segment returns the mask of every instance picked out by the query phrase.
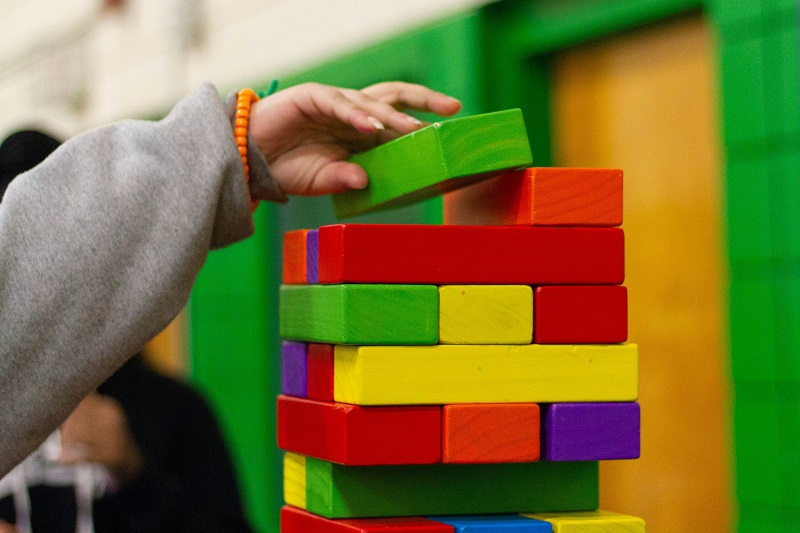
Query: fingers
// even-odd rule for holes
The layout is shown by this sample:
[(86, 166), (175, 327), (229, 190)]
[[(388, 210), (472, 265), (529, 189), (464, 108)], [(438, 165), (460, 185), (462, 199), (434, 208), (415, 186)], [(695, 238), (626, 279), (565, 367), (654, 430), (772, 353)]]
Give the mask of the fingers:
[[(306, 110), (306, 114), (310, 114), (312, 121), (327, 118), (334, 118), (343, 123), (350, 125), (360, 132), (366, 134), (372, 134), (386, 129), (380, 118), (375, 117), (343, 90), (339, 88), (314, 84), (305, 84), (299, 88), (306, 91), (306, 95), (313, 106), (310, 110)], [(313, 116), (315, 111), (318, 116)]]
[(390, 82), (371, 86), (364, 90), (343, 89), (316, 84), (305, 84), (298, 89), (303, 91), (310, 104), (305, 111), (306, 116), (316, 114), (321, 117), (334, 118), (343, 123), (348, 124), (363, 134), (380, 134), (389, 129), (401, 134), (405, 134), (415, 131), (424, 125), (417, 119), (398, 110), (407, 108), (423, 111), (430, 111), (447, 117), (459, 111), (461, 105), (459, 101), (421, 86), (399, 82)]
[(441, 116), (450, 116), (458, 112), (461, 108), (461, 103), (456, 99), (421, 85), (402, 82), (383, 82), (365, 88), (360, 91), (373, 99), (388, 104), (397, 109), (412, 109), (425, 112), (431, 112)]
[(0, 533), (19, 533), (19, 531), (17, 527), (11, 524), (9, 524), (3, 521), (0, 521)]
[(414, 131), (423, 126), (422, 122), (418, 119), (410, 115), (399, 111), (394, 107), (388, 103), (377, 100), (373, 98), (364, 92), (350, 89), (344, 89), (343, 94), (373, 117), (377, 118), (386, 128), (378, 132), (382, 137), (386, 130), (391, 130), (400, 134), (406, 134)]

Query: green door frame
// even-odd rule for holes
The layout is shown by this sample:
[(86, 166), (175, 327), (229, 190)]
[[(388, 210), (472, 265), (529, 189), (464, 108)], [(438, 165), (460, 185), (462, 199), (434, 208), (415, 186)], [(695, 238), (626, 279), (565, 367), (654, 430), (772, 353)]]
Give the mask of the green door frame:
[[(701, 10), (711, 22), (718, 39), (728, 247), (730, 271), (730, 344), (734, 390), (735, 462), (741, 531), (763, 531), (800, 524), (800, 414), (800, 208), (800, 62), (796, 0), (505, 0), (396, 37), (282, 80), (282, 86), (311, 81), (358, 88), (384, 79), (401, 79), (425, 84), (463, 99), (464, 115), (519, 106), (525, 114), (536, 164), (550, 165), (549, 61), (555, 51)], [(276, 311), (281, 235), (286, 230), (335, 222), (328, 199), (294, 199), (286, 206), (263, 205), (256, 214), (258, 233), (249, 241), (211, 255), (197, 282), (191, 303), (192, 375), (211, 397), (232, 440), (252, 517), (262, 531), (276, 531), (277, 511), (281, 503), (279, 457), (274, 440), (274, 397), (279, 391), (279, 346)], [(364, 218), (357, 221), (441, 223), (441, 201), (435, 200), (421, 206)], [(222, 368), (233, 378), (220, 378)]]

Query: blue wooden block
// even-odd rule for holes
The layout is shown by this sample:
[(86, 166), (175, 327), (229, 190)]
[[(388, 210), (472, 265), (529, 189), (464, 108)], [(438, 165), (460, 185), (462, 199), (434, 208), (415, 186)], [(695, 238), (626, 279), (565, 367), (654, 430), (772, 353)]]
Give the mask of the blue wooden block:
[(430, 519), (453, 526), (456, 533), (552, 533), (552, 525), (548, 522), (516, 515), (470, 515), (466, 516), (441, 516), (429, 517)]

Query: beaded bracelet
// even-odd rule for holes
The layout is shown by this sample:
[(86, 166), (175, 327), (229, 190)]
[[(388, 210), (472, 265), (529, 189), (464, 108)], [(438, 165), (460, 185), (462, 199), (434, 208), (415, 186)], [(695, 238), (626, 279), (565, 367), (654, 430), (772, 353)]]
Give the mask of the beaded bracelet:
[[(248, 185), (250, 177), (248, 159), (248, 132), (251, 104), (261, 99), (252, 89), (244, 88), (238, 92), (236, 106), (234, 126), (234, 134), (238, 150), (240, 154), (244, 168), (245, 180)], [(257, 207), (258, 201), (251, 198), (251, 208), (253, 211)]]

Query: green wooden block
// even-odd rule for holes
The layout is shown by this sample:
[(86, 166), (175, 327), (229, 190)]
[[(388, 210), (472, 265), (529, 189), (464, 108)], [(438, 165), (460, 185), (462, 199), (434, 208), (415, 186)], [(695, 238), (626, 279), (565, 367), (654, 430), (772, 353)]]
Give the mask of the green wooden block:
[(438, 287), (430, 285), (342, 284), (338, 285), (283, 285), (280, 289), (280, 335), (286, 339), (338, 344), (423, 345), (437, 344), (438, 338)]
[(771, 280), (732, 280), (730, 287), (730, 309), (731, 363), (734, 382), (762, 382), (773, 383), (777, 378), (776, 364), (777, 358), (776, 345), (774, 288)]
[(723, 124), (725, 143), (730, 146), (763, 142), (767, 134), (767, 126), (765, 116), (766, 99), (763, 60), (763, 42), (760, 36), (740, 41), (723, 40), (721, 52), (722, 101), (723, 107)]
[(735, 465), (736, 493), (739, 500), (745, 502), (778, 505), (782, 500), (782, 465), (780, 460), (781, 446), (780, 428), (783, 423), (780, 416), (777, 394), (774, 386), (760, 388), (757, 394), (744, 395), (737, 393), (734, 405), (734, 435), (736, 444), (734, 461)]
[(771, 185), (767, 158), (759, 158), (751, 160), (730, 161), (727, 173), (727, 208), (729, 255), (732, 262), (739, 261), (768, 260), (772, 258), (771, 195)]
[(560, 463), (550, 462), (488, 464), (449, 464), (349, 467), (307, 457), (306, 464), (306, 502), (308, 511), (330, 518), (382, 516), (418, 516), (444, 514), (471, 514), (587, 510), (598, 509), (598, 462)]
[(407, 205), (477, 182), (503, 170), (529, 166), (533, 160), (521, 110), (514, 109), (504, 111), (442, 121), (353, 157), (351, 161), (359, 164), (366, 170), (370, 181), (367, 188), (333, 195), (334, 209), (337, 217), (344, 218), (373, 211)]

